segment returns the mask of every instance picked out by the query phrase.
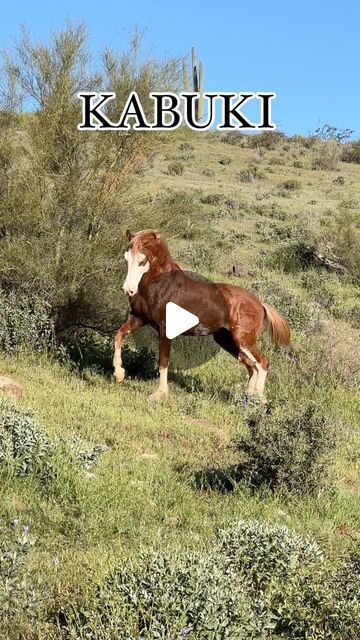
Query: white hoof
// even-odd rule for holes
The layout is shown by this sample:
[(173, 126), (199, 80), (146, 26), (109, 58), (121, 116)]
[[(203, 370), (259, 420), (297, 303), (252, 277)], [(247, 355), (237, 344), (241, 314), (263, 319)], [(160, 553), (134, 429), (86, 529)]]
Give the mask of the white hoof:
[(157, 402), (168, 395), (168, 392), (160, 389), (158, 389), (158, 390), (151, 394), (150, 397), (151, 400)]
[(125, 377), (125, 369), (121, 367), (115, 370), (114, 375), (115, 380), (117, 383), (121, 383), (124, 381)]

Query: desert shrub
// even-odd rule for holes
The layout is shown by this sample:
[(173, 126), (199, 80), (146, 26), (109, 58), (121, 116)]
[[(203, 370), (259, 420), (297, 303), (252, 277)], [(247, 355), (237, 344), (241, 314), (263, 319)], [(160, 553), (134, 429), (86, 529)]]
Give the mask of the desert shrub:
[(13, 353), (18, 351), (22, 348), (39, 351), (50, 346), (53, 341), (54, 333), (53, 321), (49, 318), (49, 308), (41, 299), (33, 297), (31, 298), (19, 291), (13, 291), (7, 292), (0, 289), (0, 348), (9, 353)]
[[(21, 411), (3, 399), (0, 402), (0, 467), (18, 476), (25, 476), (31, 474), (37, 474), (42, 481), (49, 482), (54, 476), (56, 466), (63, 456), (69, 463), (75, 467), (87, 469), (96, 463), (106, 448), (103, 444), (92, 446), (77, 437), (71, 438), (59, 437), (51, 440), (43, 427), (35, 420), (31, 412)], [(56, 455), (60, 458), (57, 462)]]
[(331, 261), (338, 271), (345, 272), (356, 285), (360, 278), (360, 227), (358, 213), (358, 200), (354, 197), (340, 200), (338, 212), (331, 212), (320, 220), (320, 224), (313, 224), (309, 218), (297, 232), (299, 239), (299, 249), (304, 248), (304, 255), (312, 253), (314, 258), (309, 266), (314, 266), (315, 251)]
[(248, 142), (249, 146), (257, 148), (263, 148), (269, 150), (273, 150), (282, 145), (287, 139), (284, 133), (276, 130), (277, 131), (265, 131), (260, 134), (248, 136)]
[(201, 171), (201, 174), (205, 177), (211, 178), (214, 177), (215, 173), (213, 169), (209, 168), (206, 168)]
[(312, 384), (328, 387), (340, 384), (349, 389), (357, 389), (360, 383), (360, 365), (358, 355), (358, 345), (360, 338), (359, 331), (350, 327), (348, 322), (323, 316), (321, 322), (321, 332), (306, 332), (304, 341), (299, 350), (299, 364), (302, 378), (307, 380)]
[(294, 145), (301, 148), (302, 147), (306, 149), (309, 149), (314, 146), (317, 142), (317, 137), (313, 136), (305, 136), (298, 134), (296, 134), (290, 138), (291, 143)]
[(266, 263), (269, 267), (289, 273), (297, 272), (315, 266), (312, 255), (302, 242), (292, 241), (294, 242), (287, 243), (276, 249), (268, 257)]
[(245, 169), (238, 172), (237, 174), (237, 178), (240, 182), (247, 183), (251, 183), (257, 180), (264, 178), (264, 174), (262, 170), (256, 165), (251, 165)]
[(318, 327), (320, 320), (319, 313), (320, 309), (315, 303), (306, 301), (295, 289), (287, 288), (278, 283), (264, 280), (259, 280), (251, 284), (250, 289), (265, 302), (272, 304), (289, 322), (291, 329), (295, 329), (300, 331), (307, 330), (312, 331)]
[(201, 197), (200, 200), (202, 204), (216, 205), (220, 204), (223, 199), (223, 195), (222, 194), (212, 193), (213, 194), (208, 194)]
[(360, 164), (360, 140), (348, 143), (343, 147), (341, 156), (341, 160), (345, 162), (352, 163)]
[(295, 179), (289, 179), (285, 181), (279, 186), (284, 189), (290, 191), (299, 191), (301, 188), (301, 183), (299, 180)]
[(179, 150), (183, 152), (192, 151), (194, 151), (194, 147), (191, 143), (185, 142), (184, 142), (179, 145)]
[(275, 577), (283, 579), (305, 566), (314, 565), (322, 559), (323, 555), (318, 545), (311, 539), (302, 537), (283, 525), (269, 524), (265, 522), (251, 521), (238, 521), (226, 529), (222, 530), (218, 533), (217, 540), (221, 552), (225, 557), (227, 562), (245, 574), (248, 580), (260, 587), (269, 582)]
[(247, 418), (248, 434), (237, 441), (236, 446), (246, 457), (242, 470), (243, 477), (252, 485), (256, 487), (266, 487), (283, 490), (302, 495), (308, 493), (316, 494), (321, 491), (327, 486), (329, 475), (330, 455), (335, 446), (335, 437), (332, 424), (328, 418), (319, 412), (312, 403), (297, 411), (289, 412), (278, 410), (270, 416), (261, 410)]
[(347, 142), (354, 132), (353, 130), (349, 129), (341, 129), (337, 127), (328, 124), (324, 124), (316, 129), (315, 136), (323, 140), (331, 140), (335, 141), (339, 143), (343, 143)]
[[(0, 244), (1, 273), (0, 284), (6, 288), (20, 289), (30, 296), (39, 296), (48, 304), (58, 333), (67, 332), (75, 326), (90, 325), (105, 331), (113, 330), (121, 301), (118, 284), (122, 274), (121, 239), (134, 216), (134, 212), (122, 206), (129, 187), (132, 173), (153, 153), (155, 136), (147, 136), (139, 132), (109, 132), (107, 136), (95, 131), (89, 136), (76, 128), (81, 119), (78, 91), (112, 88), (121, 105), (132, 87), (141, 98), (145, 113), (149, 113), (153, 104), (148, 91), (176, 86), (178, 65), (176, 61), (149, 61), (139, 54), (139, 38), (134, 38), (129, 50), (119, 53), (104, 51), (99, 72), (88, 57), (86, 29), (82, 26), (68, 24), (65, 28), (53, 32), (48, 42), (34, 42), (28, 33), (24, 33), (11, 51), (6, 52), (2, 73), (1, 109), (8, 114), (8, 124), (2, 127), (0, 139), (0, 177), (2, 196), (0, 200), (1, 236), (7, 239)], [(107, 107), (109, 118), (118, 119), (118, 101)], [(148, 217), (146, 227), (152, 226)]]
[(293, 166), (294, 168), (303, 169), (304, 167), (304, 163), (302, 161), (296, 160), (293, 162)]
[(316, 270), (309, 270), (302, 274), (300, 279), (302, 284), (313, 296), (318, 305), (326, 308), (334, 317), (341, 318), (350, 322), (355, 326), (360, 326), (360, 296), (358, 288), (346, 280), (333, 273)]
[(170, 175), (182, 175), (184, 171), (184, 167), (182, 163), (180, 162), (173, 162), (168, 166), (167, 173)]
[(324, 142), (320, 142), (316, 145), (312, 164), (312, 168), (315, 169), (327, 171), (333, 171), (337, 169), (339, 158), (340, 160), (340, 151), (339, 144), (333, 140)]
[(255, 223), (255, 228), (258, 234), (263, 242), (283, 241), (291, 238), (293, 231), (292, 226), (288, 224), (284, 224), (277, 222), (273, 221), (271, 222), (264, 219)]
[(232, 160), (230, 157), (225, 156), (219, 159), (219, 164), (226, 166), (231, 164)]
[(144, 212), (144, 216), (138, 215), (137, 220), (137, 228), (147, 228), (149, 217), (151, 218), (151, 228), (161, 229), (164, 234), (177, 234), (185, 238), (191, 238), (198, 228), (202, 227), (202, 217), (199, 211), (199, 204), (198, 195), (192, 191), (174, 190), (160, 195), (152, 202), (151, 206), (147, 206)]
[(196, 270), (212, 270), (215, 264), (218, 264), (218, 260), (221, 255), (221, 240), (218, 242), (207, 241), (197, 241), (190, 244), (185, 248), (181, 250), (178, 257), (181, 263)]
[(278, 155), (274, 155), (269, 159), (269, 163), (271, 166), (276, 165), (281, 166), (285, 166), (286, 164), (286, 159), (282, 156)]
[(3, 638), (11, 636), (7, 634), (13, 629), (13, 618), (16, 612), (18, 625), (20, 621), (25, 624), (30, 619), (35, 617), (39, 596), (38, 592), (31, 583), (31, 579), (27, 570), (26, 563), (27, 556), (33, 545), (33, 540), (29, 532), (29, 528), (17, 519), (12, 522), (12, 528), (2, 525), (0, 529), (0, 629)]
[[(187, 637), (202, 640), (265, 640), (271, 637), (281, 637), (287, 640), (317, 640), (329, 638), (336, 640), (355, 640), (359, 621), (358, 571), (356, 558), (348, 558), (335, 569), (324, 561), (322, 552), (316, 543), (300, 536), (286, 527), (255, 521), (240, 521), (219, 532), (207, 551), (182, 553), (167, 551), (150, 551), (141, 554), (138, 560), (125, 563), (115, 568), (98, 588), (93, 606), (62, 607), (60, 626), (66, 637), (95, 640), (138, 640), (145, 638), (172, 640), (177, 637)], [(349, 568), (349, 586), (346, 592), (345, 567)]]
[(194, 146), (188, 142), (184, 142), (179, 145), (179, 152), (178, 156), (179, 160), (188, 161), (194, 158), (195, 157), (194, 150)]
[(234, 146), (244, 147), (248, 146), (249, 136), (246, 136), (242, 133), (238, 131), (232, 131), (234, 132), (229, 132), (221, 134), (220, 138), (221, 142)]
[(16, 475), (22, 476), (37, 471), (43, 473), (49, 465), (53, 452), (53, 445), (48, 436), (41, 426), (36, 422), (30, 413), (25, 413), (12, 406), (2, 399), (0, 405), (0, 466), (9, 465), (13, 468)]

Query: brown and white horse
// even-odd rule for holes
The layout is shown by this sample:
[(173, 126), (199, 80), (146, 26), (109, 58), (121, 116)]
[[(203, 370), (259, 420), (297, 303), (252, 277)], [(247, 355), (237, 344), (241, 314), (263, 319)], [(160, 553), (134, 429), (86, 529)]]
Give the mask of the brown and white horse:
[(173, 262), (166, 243), (158, 231), (148, 230), (132, 234), (127, 231), (128, 247), (125, 256), (129, 268), (123, 288), (130, 298), (131, 311), (126, 323), (116, 332), (113, 366), (116, 382), (123, 382), (126, 373), (122, 366), (121, 349), (125, 336), (147, 324), (153, 326), (159, 334), (159, 361), (160, 381), (159, 388), (151, 397), (158, 399), (168, 392), (167, 376), (171, 342), (166, 336), (166, 304), (171, 301), (199, 317), (199, 323), (184, 335), (212, 335), (218, 344), (246, 366), (249, 376), (248, 393), (252, 395), (263, 396), (269, 361), (259, 350), (256, 345), (257, 340), (263, 329), (267, 329), (273, 341), (278, 344), (288, 345), (290, 340), (290, 330), (287, 321), (270, 305), (262, 302), (251, 292), (237, 286), (204, 282), (199, 282), (182, 270), (178, 263)]

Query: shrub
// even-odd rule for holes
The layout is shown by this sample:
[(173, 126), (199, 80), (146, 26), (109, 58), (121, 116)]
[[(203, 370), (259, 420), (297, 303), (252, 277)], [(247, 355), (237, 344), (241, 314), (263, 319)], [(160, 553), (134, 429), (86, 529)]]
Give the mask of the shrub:
[(320, 142), (316, 145), (315, 150), (315, 154), (313, 159), (312, 168), (315, 169), (327, 171), (333, 171), (337, 169), (339, 158), (340, 160), (340, 149), (338, 143), (333, 140), (324, 142)]
[(221, 553), (226, 557), (226, 562), (244, 574), (249, 581), (260, 587), (270, 582), (274, 577), (284, 579), (304, 567), (313, 565), (323, 558), (322, 552), (316, 543), (308, 538), (304, 538), (282, 525), (276, 525), (255, 521), (238, 521), (228, 528), (219, 532), (217, 539)]
[(353, 142), (346, 144), (343, 148), (341, 156), (341, 160), (345, 162), (352, 163), (360, 164), (360, 140), (358, 140)]
[(49, 470), (49, 465), (53, 451), (53, 446), (49, 438), (45, 432), (33, 418), (30, 413), (25, 413), (8, 404), (5, 400), (0, 400), (0, 465), (11, 465), (16, 475), (22, 476), (34, 472), (39, 472), (43, 473)]
[(6, 466), (17, 476), (23, 476), (34, 473), (39, 475), (42, 480), (48, 481), (53, 475), (55, 461), (54, 456), (57, 451), (65, 455), (70, 462), (83, 468), (87, 469), (96, 463), (106, 447), (100, 444), (91, 447), (77, 437), (71, 439), (62, 437), (52, 441), (43, 428), (39, 425), (30, 412), (21, 411), (10, 404), (5, 400), (1, 398), (0, 403), (0, 468)]
[(208, 241), (197, 241), (180, 251), (179, 258), (180, 262), (189, 267), (196, 269), (212, 270), (213, 266), (218, 263), (218, 260), (222, 253), (220, 243)]
[[(202, 640), (265, 640), (272, 637), (281, 637), (287, 640), (317, 640), (329, 638), (336, 640), (355, 640), (359, 621), (358, 578), (357, 558), (348, 559), (335, 570), (330, 564), (325, 562), (321, 551), (316, 543), (300, 536), (286, 527), (255, 521), (241, 521), (220, 532), (206, 552), (174, 553), (170, 551), (142, 553), (136, 562), (132, 561), (115, 568), (97, 590), (94, 606), (61, 607), (61, 628), (66, 637), (87, 638), (91, 640), (135, 640), (150, 639), (173, 640), (178, 637), (187, 637)], [(346, 587), (345, 570), (349, 569), (349, 588)]]
[(179, 234), (183, 237), (191, 237), (193, 232), (202, 225), (202, 218), (199, 214), (199, 204), (197, 194), (192, 191), (174, 190), (161, 195), (154, 200), (151, 207), (147, 206), (143, 217), (139, 216), (137, 222), (139, 228), (147, 228), (150, 216), (152, 223), (152, 228), (156, 228), (161, 229), (163, 233)]
[(247, 183), (251, 183), (255, 181), (255, 180), (262, 179), (264, 176), (263, 172), (260, 170), (258, 166), (254, 165), (250, 165), (249, 167), (237, 173), (237, 177), (240, 182)]
[(288, 320), (291, 328), (301, 331), (308, 330), (312, 331), (318, 327), (320, 322), (320, 308), (314, 303), (306, 301), (295, 289), (287, 288), (278, 283), (264, 280), (259, 280), (251, 284), (251, 290), (265, 302), (269, 303), (276, 307), (281, 314)]
[(44, 302), (37, 298), (30, 298), (19, 291), (14, 291), (6, 292), (0, 289), (0, 348), (9, 353), (13, 353), (18, 351), (22, 348), (33, 350), (41, 350), (46, 348), (53, 342), (53, 323), (49, 317), (49, 308)]
[(179, 150), (180, 152), (178, 156), (180, 160), (187, 161), (188, 161), (194, 158), (195, 156), (194, 152), (194, 148), (192, 144), (186, 142), (179, 144)]
[(226, 156), (221, 158), (220, 157), (219, 162), (220, 164), (225, 166), (231, 164), (232, 160), (232, 159)]
[[(6, 634), (13, 629), (12, 619), (15, 614), (20, 617), (24, 623), (30, 618), (35, 618), (37, 599), (37, 594), (29, 579), (26, 569), (26, 556), (34, 544), (29, 534), (29, 526), (21, 524), (17, 518), (12, 524), (13, 530), (2, 525), (0, 529), (0, 630), (4, 633), (3, 637), (11, 637)], [(19, 623), (19, 617), (16, 622)]]
[[(0, 110), (5, 110), (9, 124), (5, 126), (1, 118), (0, 153), (0, 202), (1, 236), (7, 237), (0, 245), (1, 273), (0, 284), (7, 289), (19, 289), (32, 296), (38, 295), (48, 303), (57, 331), (69, 333), (73, 327), (89, 325), (104, 331), (113, 331), (121, 302), (119, 283), (122, 274), (121, 239), (125, 245), (125, 231), (134, 215), (127, 207), (122, 207), (133, 173), (154, 152), (154, 139), (140, 132), (109, 132), (109, 136), (95, 134), (88, 136), (78, 129), (80, 107), (76, 92), (100, 86), (104, 89), (111, 87), (121, 102), (129, 94), (129, 85), (138, 92), (147, 115), (153, 105), (148, 91), (175, 86), (179, 62), (146, 60), (139, 53), (139, 36), (133, 38), (129, 51), (114, 54), (107, 50), (102, 55), (100, 75), (88, 55), (85, 26), (67, 24), (64, 28), (53, 32), (48, 42), (34, 42), (26, 31), (11, 51), (7, 51), (2, 70), (2, 86)], [(118, 117), (118, 106), (115, 102), (107, 107), (107, 115), (115, 121)], [(7, 91), (10, 107), (3, 100)], [(151, 226), (148, 215), (146, 227)]]
[(288, 491), (296, 494), (317, 493), (327, 486), (330, 461), (330, 455), (335, 446), (335, 438), (332, 425), (327, 417), (319, 412), (312, 403), (296, 412), (287, 413), (280, 410), (269, 416), (262, 411), (253, 414), (247, 420), (248, 434), (237, 441), (236, 446), (246, 457), (242, 470), (243, 477), (252, 485), (257, 487), (261, 486)]
[(200, 200), (202, 204), (216, 205), (220, 204), (223, 199), (223, 195), (221, 194), (211, 193), (213, 194), (208, 194), (201, 197)]
[(285, 181), (279, 186), (284, 189), (290, 191), (297, 191), (301, 189), (301, 183), (299, 180), (295, 179), (290, 179)]
[(206, 168), (201, 171), (201, 174), (205, 177), (211, 178), (214, 177), (215, 173), (213, 169), (209, 168)]
[(222, 143), (228, 144), (234, 146), (238, 146), (243, 148), (247, 146), (249, 141), (249, 136), (246, 136), (242, 133), (238, 131), (232, 131), (234, 132), (223, 133), (220, 138)]
[(256, 135), (248, 136), (248, 142), (249, 146), (263, 148), (269, 150), (273, 150), (282, 145), (287, 139), (284, 133), (280, 131), (265, 131), (260, 134)]
[(184, 171), (184, 167), (182, 163), (180, 162), (174, 162), (170, 164), (169, 164), (167, 172), (170, 175), (182, 175)]

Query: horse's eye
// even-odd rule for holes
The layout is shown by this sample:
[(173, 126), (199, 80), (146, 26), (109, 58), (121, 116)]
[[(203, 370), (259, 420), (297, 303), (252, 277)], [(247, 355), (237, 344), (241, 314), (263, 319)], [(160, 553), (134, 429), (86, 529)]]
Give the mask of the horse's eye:
[(142, 267), (146, 265), (147, 261), (147, 259), (144, 259), (139, 262), (139, 266), (141, 266)]

